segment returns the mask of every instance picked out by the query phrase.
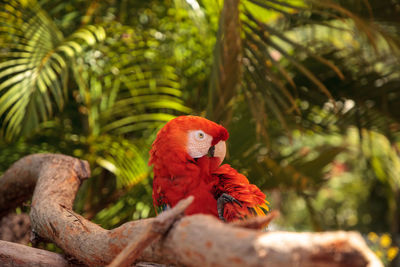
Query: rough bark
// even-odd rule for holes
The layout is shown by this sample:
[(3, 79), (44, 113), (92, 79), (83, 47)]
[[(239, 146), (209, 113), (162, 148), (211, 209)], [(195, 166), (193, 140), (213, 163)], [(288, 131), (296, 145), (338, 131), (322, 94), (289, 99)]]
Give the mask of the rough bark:
[(190, 197), (181, 201), (172, 209), (161, 214), (151, 223), (147, 227), (145, 231), (141, 233), (141, 239), (131, 241), (114, 259), (107, 267), (121, 267), (130, 266), (130, 264), (136, 261), (136, 260), (147, 246), (148, 246), (156, 239), (160, 237), (166, 233), (172, 225), (177, 219), (182, 217), (185, 210), (193, 201), (194, 198), (191, 195)]
[(29, 216), (25, 213), (17, 214), (11, 213), (0, 219), (0, 240), (2, 240), (21, 244), (25, 244), (25, 245), (29, 243), (31, 230)]
[(37, 181), (38, 175), (31, 175), (38, 172), (37, 168), (41, 167), (41, 165), (31, 165), (28, 161), (24, 161), (22, 165), (19, 161), (16, 163), (4, 173), (3, 177), (9, 177), (12, 179), (0, 179), (0, 190), (5, 193), (0, 194), (0, 217), (2, 217), (10, 211), (21, 205), (25, 201), (31, 196), (35, 187)]
[(25, 266), (28, 267), (35, 267), (39, 266), (44, 267), (71, 267), (67, 260), (60, 255), (56, 253), (51, 252), (44, 250), (34, 248), (23, 245), (0, 240), (0, 266), (7, 267)]
[[(343, 232), (319, 233), (262, 232), (223, 223), (213, 217), (204, 215), (193, 215), (171, 222), (171, 228), (162, 230), (170, 230), (161, 238), (157, 238), (149, 246), (140, 248), (142, 252), (137, 259), (142, 261), (191, 266), (330, 266), (382, 266), (380, 262), (368, 248), (359, 234)], [(63, 155), (45, 154), (38, 154), (25, 157), (16, 162), (4, 175), (0, 181), (10, 185), (16, 177), (21, 184), (25, 181), (37, 181), (33, 196), (30, 216), (33, 230), (36, 234), (55, 243), (66, 253), (91, 266), (107, 265), (128, 245), (136, 243), (143, 244), (144, 237), (149, 233), (149, 225), (158, 225), (160, 218), (154, 218), (130, 222), (111, 230), (106, 230), (77, 214), (72, 211), (72, 204), (81, 181), (91, 175), (87, 162)], [(9, 192), (0, 186), (0, 196), (7, 194), (14, 194), (15, 191)], [(0, 211), (7, 210), (7, 205), (0, 201)]]

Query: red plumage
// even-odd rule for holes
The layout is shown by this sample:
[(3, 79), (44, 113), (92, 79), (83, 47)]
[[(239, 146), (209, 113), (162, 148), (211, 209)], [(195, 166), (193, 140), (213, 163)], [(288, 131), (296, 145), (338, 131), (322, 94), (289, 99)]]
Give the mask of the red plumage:
[(224, 127), (206, 119), (194, 116), (181, 116), (170, 121), (160, 130), (152, 146), (149, 164), (154, 166), (153, 197), (153, 201), (156, 208), (174, 207), (179, 200), (191, 195), (194, 196), (194, 201), (188, 208), (184, 214), (188, 215), (200, 213), (218, 216), (217, 199), (224, 193), (230, 195), (240, 202), (241, 206), (235, 203), (225, 203), (223, 217), (228, 221), (250, 216), (266, 214), (268, 207), (264, 194), (254, 185), (250, 184), (247, 178), (227, 164), (220, 166), (222, 159), (204, 154), (196, 158), (190, 156), (188, 145), (191, 132), (201, 131), (206, 134), (207, 140), (200, 140), (201, 145), (208, 142), (210, 147), (227, 140), (229, 135)]

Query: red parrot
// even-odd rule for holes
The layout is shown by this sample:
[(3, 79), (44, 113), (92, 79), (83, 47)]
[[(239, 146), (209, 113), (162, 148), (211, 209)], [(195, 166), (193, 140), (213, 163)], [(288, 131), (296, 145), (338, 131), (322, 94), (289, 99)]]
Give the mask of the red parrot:
[(186, 215), (201, 213), (213, 215), (224, 221), (231, 221), (252, 216), (265, 215), (269, 209), (265, 196), (257, 186), (250, 184), (247, 178), (227, 164), (220, 166), (226, 154), (226, 146), (225, 142), (229, 136), (228, 131), (222, 126), (204, 118), (195, 116), (180, 116), (170, 121), (159, 131), (150, 151), (149, 165), (154, 165), (153, 196), (153, 202), (158, 212), (174, 206), (182, 199), (191, 195), (194, 196), (194, 201), (185, 211)]

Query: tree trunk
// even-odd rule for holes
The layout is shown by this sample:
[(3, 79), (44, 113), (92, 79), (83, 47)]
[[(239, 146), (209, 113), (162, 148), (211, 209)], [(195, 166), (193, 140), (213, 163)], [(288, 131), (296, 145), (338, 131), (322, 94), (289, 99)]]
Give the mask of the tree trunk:
[[(208, 215), (195, 215), (181, 218), (183, 211), (191, 202), (190, 198), (185, 200), (172, 209), (154, 218), (130, 222), (111, 230), (106, 230), (73, 212), (72, 207), (75, 196), (82, 180), (90, 177), (90, 170), (87, 162), (63, 155), (49, 154), (37, 154), (22, 158), (10, 167), (0, 179), (0, 212), (5, 212), (10, 206), (5, 203), (5, 199), (17, 199), (21, 202), (28, 197), (32, 183), (36, 182), (30, 214), (31, 221), (34, 234), (55, 243), (67, 254), (90, 266), (108, 265), (124, 248), (135, 249), (124, 258), (134, 254), (131, 260), (190, 266), (334, 266), (382, 266), (379, 260), (368, 248), (359, 234), (343, 232), (315, 233), (262, 232), (241, 227), (253, 223), (226, 224)], [(1, 245), (0, 250), (0, 265), (7, 262), (16, 255), (4, 252), (6, 245)], [(9, 187), (22, 186), (21, 190), (9, 190)], [(26, 193), (24, 199), (19, 191)], [(116, 266), (127, 266), (129, 262)], [(18, 266), (30, 266), (22, 264)]]

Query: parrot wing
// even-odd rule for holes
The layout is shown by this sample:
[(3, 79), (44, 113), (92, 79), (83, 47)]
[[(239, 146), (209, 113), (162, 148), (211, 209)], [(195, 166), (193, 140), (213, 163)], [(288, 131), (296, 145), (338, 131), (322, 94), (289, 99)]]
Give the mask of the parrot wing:
[(158, 214), (176, 205), (181, 200), (189, 196), (193, 196), (194, 199), (191, 205), (185, 210), (185, 214), (188, 215), (200, 213), (213, 215), (217, 216), (217, 209), (216, 211), (217, 204), (213, 194), (212, 193), (212, 188), (214, 187), (214, 183), (206, 183), (203, 178), (199, 177), (196, 175), (186, 175), (178, 177), (155, 176), (153, 182), (153, 203), (157, 214)]
[(166, 179), (162, 177), (156, 177), (155, 175), (153, 182), (153, 193), (152, 195), (153, 199), (153, 203), (157, 215), (166, 210), (170, 208), (171, 208), (172, 205), (166, 196), (165, 191), (165, 181)]
[(155, 203), (154, 205), (156, 213), (156, 215), (160, 214), (160, 213), (169, 209), (170, 209), (170, 205), (163, 203), (165, 204), (162, 204), (158, 206)]
[(257, 186), (249, 183), (248, 179), (243, 175), (239, 173), (228, 164), (223, 164), (212, 174), (218, 176), (219, 180), (216, 189), (216, 196), (225, 193), (231, 196), (240, 202), (241, 206), (235, 203), (226, 203), (224, 210), (224, 218), (228, 221), (249, 217), (266, 215), (269, 210), (269, 202), (265, 200), (266, 196)]

